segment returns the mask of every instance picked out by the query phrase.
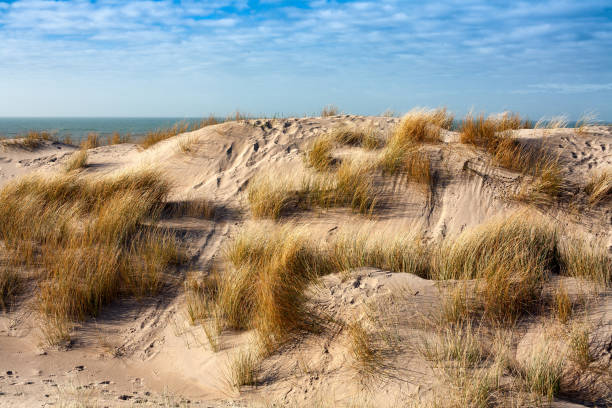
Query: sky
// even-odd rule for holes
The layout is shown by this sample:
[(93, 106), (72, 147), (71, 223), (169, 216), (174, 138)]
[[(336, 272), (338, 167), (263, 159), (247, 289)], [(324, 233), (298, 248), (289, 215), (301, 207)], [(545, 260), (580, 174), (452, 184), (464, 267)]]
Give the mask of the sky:
[(298, 115), (318, 113), (324, 105), (333, 104), (349, 114), (379, 114), (387, 109), (399, 113), (416, 106), (446, 106), (459, 116), (470, 110), (491, 112), (518, 111), (534, 119), (566, 113), (572, 120), (589, 111), (603, 120), (612, 121), (612, 4), (610, 0), (576, 1), (561, 0), (533, 1), (458, 0), (422, 1), (338, 1), (221, 0), (199, 1), (94, 1), (0, 0), (0, 116), (149, 116), (198, 117), (212, 113), (224, 115), (237, 110), (253, 115)]

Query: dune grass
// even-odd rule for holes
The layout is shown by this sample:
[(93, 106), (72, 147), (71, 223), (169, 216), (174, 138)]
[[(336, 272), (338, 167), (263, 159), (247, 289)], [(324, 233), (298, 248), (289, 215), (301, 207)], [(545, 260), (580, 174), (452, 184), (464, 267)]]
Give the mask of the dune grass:
[(558, 246), (558, 234), (555, 227), (541, 219), (520, 211), (506, 218), (495, 219), (474, 228), (465, 231), (455, 238), (443, 243), (435, 256), (432, 276), (437, 279), (479, 279), (476, 290), (477, 296), (477, 304), (486, 318), (499, 323), (512, 323), (520, 316), (533, 310), (539, 306), (542, 294), (542, 285), (550, 273), (558, 269), (560, 258)]
[(243, 386), (253, 386), (257, 385), (258, 372), (260, 371), (260, 358), (257, 352), (251, 349), (239, 351), (230, 357), (228, 363), (228, 371), (227, 376), (230, 384), (234, 389), (239, 390)]
[(446, 108), (429, 109), (419, 108), (415, 108), (404, 115), (392, 134), (388, 143), (398, 145), (405, 146), (416, 143), (431, 143), (440, 142), (442, 129), (450, 129), (452, 125), (454, 117), (447, 112)]
[(585, 237), (577, 236), (569, 236), (562, 240), (559, 245), (562, 264), (561, 273), (565, 275), (577, 278), (584, 279), (594, 282), (604, 287), (609, 287), (612, 282), (612, 260), (608, 254), (607, 250), (602, 242), (589, 242)]
[[(142, 139), (140, 143), (142, 147), (146, 149), (162, 141), (189, 131), (194, 131), (209, 126), (214, 125), (219, 123), (215, 117), (211, 115), (207, 118), (201, 120), (190, 125), (188, 122), (179, 122), (168, 128), (161, 128), (147, 133)], [(236, 120), (240, 120), (242, 118), (238, 112), (236, 112)]]
[(324, 106), (321, 112), (321, 117), (329, 117), (338, 115), (340, 111), (338, 107), (334, 105), (326, 105), (328, 106)]
[(373, 126), (363, 128), (359, 127), (341, 126), (334, 129), (329, 133), (328, 137), (332, 140), (341, 145), (358, 146), (368, 149), (375, 149), (379, 147), (381, 142), (377, 136)]
[(67, 172), (69, 172), (87, 167), (88, 154), (86, 149), (81, 149), (71, 155), (66, 163), (65, 168)]
[(585, 187), (585, 191), (587, 194), (589, 203), (594, 206), (612, 199), (612, 170), (605, 170), (599, 173), (593, 173)]
[(216, 204), (211, 200), (205, 197), (194, 195), (183, 200), (167, 202), (164, 208), (164, 215), (170, 217), (187, 217), (207, 219), (211, 220), (214, 219), (217, 209)]
[(79, 177), (72, 174), (59, 175), (51, 177), (30, 176), (8, 184), (0, 193), (0, 236), (8, 250), (21, 252), (21, 262), (27, 266), (43, 267), (44, 272), (40, 279), (40, 289), (36, 295), (40, 311), (52, 321), (61, 321), (67, 319), (81, 319), (98, 314), (102, 306), (122, 295), (141, 296), (153, 294), (160, 288), (167, 266), (180, 260), (179, 250), (173, 236), (149, 223), (160, 215), (169, 185), (154, 171), (142, 170), (103, 178)]
[(130, 143), (132, 139), (131, 133), (127, 133), (123, 135), (116, 131), (114, 131), (109, 137), (108, 135), (107, 144), (108, 145), (115, 145), (119, 144)]
[(411, 273), (424, 278), (429, 277), (430, 269), (429, 249), (418, 233), (401, 236), (396, 236), (392, 238), (367, 232), (340, 233), (331, 245), (331, 259), (335, 268), (340, 271), (347, 271), (362, 267), (373, 267), (396, 272)]
[(102, 145), (102, 140), (98, 133), (94, 132), (90, 132), (89, 134), (88, 132), (87, 138), (81, 142), (81, 148), (85, 150), (90, 149), (96, 148)]
[(234, 329), (255, 329), (261, 343), (265, 350), (272, 350), (277, 345), (285, 341), (298, 331), (315, 329), (317, 325), (312, 313), (305, 306), (305, 288), (319, 275), (330, 270), (331, 266), (320, 253), (319, 249), (305, 237), (304, 232), (289, 225), (270, 229), (253, 227), (243, 231), (229, 243), (224, 256), (231, 268), (223, 274), (220, 280), (216, 305), (227, 327)]
[(270, 174), (256, 175), (251, 181), (247, 189), (247, 199), (250, 205), (251, 212), (254, 218), (267, 218), (278, 219), (285, 213), (292, 209), (308, 209), (316, 207), (324, 208), (341, 207), (349, 207), (354, 211), (366, 215), (372, 215), (379, 202), (379, 191), (375, 186), (370, 167), (365, 164), (346, 160), (341, 163), (336, 172), (323, 175), (319, 175), (296, 177), (275, 177)]
[(16, 295), (19, 289), (21, 280), (19, 274), (12, 269), (6, 266), (0, 266), (0, 310), (8, 310)]
[(512, 135), (512, 131), (532, 127), (531, 122), (520, 118), (519, 114), (507, 113), (485, 117), (483, 112), (476, 116), (470, 112), (462, 121), (460, 128), (460, 141), (465, 144), (470, 144), (486, 149), (491, 155), (494, 163), (506, 169), (536, 176), (542, 176), (542, 171), (553, 168), (554, 161), (540, 145), (527, 146)]
[(54, 136), (50, 132), (46, 131), (40, 131), (32, 130), (22, 134), (20, 134), (13, 138), (6, 139), (0, 140), (1, 144), (7, 147), (15, 147), (27, 150), (33, 150), (41, 146), (44, 141), (55, 140)]
[(362, 377), (371, 376), (375, 376), (383, 363), (383, 359), (382, 350), (377, 346), (378, 340), (375, 334), (371, 332), (361, 320), (348, 324), (347, 329), (349, 344), (349, 351), (354, 361), (354, 365), (358, 372)]
[(569, 121), (567, 117), (563, 115), (555, 116), (548, 119), (544, 118), (537, 121), (534, 126), (534, 129), (558, 129), (567, 128)]
[(558, 395), (561, 388), (561, 382), (563, 375), (565, 364), (563, 353), (560, 353), (546, 338), (542, 337), (531, 348), (527, 357), (520, 366), (519, 373), (521, 377), (524, 389), (539, 396), (544, 397), (551, 400)]
[(306, 163), (318, 171), (324, 172), (330, 169), (333, 163), (333, 158), (331, 154), (333, 147), (333, 143), (329, 135), (325, 134), (318, 137), (313, 141), (306, 153)]

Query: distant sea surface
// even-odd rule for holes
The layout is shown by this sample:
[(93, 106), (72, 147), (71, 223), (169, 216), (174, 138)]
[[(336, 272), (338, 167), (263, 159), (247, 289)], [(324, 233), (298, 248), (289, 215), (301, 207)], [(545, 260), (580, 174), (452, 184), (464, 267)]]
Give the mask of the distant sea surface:
[(54, 136), (60, 139), (68, 136), (75, 142), (82, 140), (91, 132), (95, 132), (104, 138), (116, 131), (123, 135), (129, 133), (135, 138), (157, 129), (171, 127), (175, 124), (181, 122), (192, 123), (199, 122), (202, 118), (118, 118), (87, 118), (83, 117), (73, 118), (30, 118), (24, 117), (14, 118), (0, 117), (0, 136), (9, 138), (17, 136), (31, 130), (48, 131)]

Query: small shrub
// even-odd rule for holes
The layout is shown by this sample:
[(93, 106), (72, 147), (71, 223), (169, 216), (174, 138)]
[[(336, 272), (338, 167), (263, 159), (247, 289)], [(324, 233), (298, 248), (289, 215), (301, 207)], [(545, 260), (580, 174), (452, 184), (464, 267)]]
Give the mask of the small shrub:
[(339, 114), (339, 109), (337, 106), (333, 105), (328, 105), (324, 107), (323, 108), (321, 112), (321, 117), (328, 117), (335, 116)]
[(612, 171), (605, 170), (598, 174), (592, 174), (591, 178), (585, 187), (585, 191), (588, 195), (589, 203), (594, 206), (600, 203), (608, 201), (612, 198)]
[(81, 149), (71, 155), (67, 162), (65, 167), (68, 172), (87, 167), (88, 154), (86, 149)]

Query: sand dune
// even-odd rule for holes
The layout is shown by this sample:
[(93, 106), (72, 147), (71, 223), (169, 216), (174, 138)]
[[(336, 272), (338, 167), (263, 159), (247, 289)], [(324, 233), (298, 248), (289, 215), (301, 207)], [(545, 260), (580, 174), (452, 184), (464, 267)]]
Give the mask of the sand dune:
[[(224, 247), (241, 231), (250, 226), (272, 225), (276, 221), (252, 219), (246, 191), (256, 175), (267, 174), (297, 185), (317, 172), (305, 165), (304, 155), (314, 139), (341, 126), (371, 130), (384, 141), (389, 138), (400, 118), (343, 115), (323, 118), (253, 119), (210, 126), (165, 140), (146, 150), (133, 143), (99, 147), (88, 151), (88, 166), (78, 171), (78, 177), (100, 177), (153, 167), (170, 182), (169, 202), (177, 202), (205, 197), (217, 207), (213, 219), (165, 216), (158, 223), (179, 237), (189, 261), (169, 273), (168, 283), (157, 296), (116, 300), (102, 308), (99, 316), (78, 322), (72, 331), (70, 347), (59, 349), (44, 345), (38, 326), (39, 315), (27, 293), (21, 294), (14, 308), (0, 316), (0, 406), (49, 406), (79, 400), (103, 406), (127, 406), (165, 403), (206, 406), (420, 406), (450, 395), (441, 370), (421, 355), (418, 340), (430, 335), (427, 323), (435, 320), (457, 280), (436, 280), (369, 267), (328, 274), (308, 290), (308, 302), (331, 322), (322, 333), (302, 333), (259, 361), (258, 386), (233, 387), (229, 365), (238, 351), (253, 346), (254, 332), (224, 329), (218, 337), (219, 351), (213, 351), (203, 325), (190, 323), (186, 309), (185, 275), (202, 277), (223, 266)], [(565, 183), (563, 195), (549, 203), (516, 198), (537, 182), (530, 176), (496, 166), (481, 148), (460, 143), (459, 132), (443, 130), (441, 142), (421, 145), (431, 163), (433, 182), (430, 189), (399, 176), (373, 175), (378, 205), (369, 217), (343, 206), (328, 208), (313, 207), (288, 211), (277, 221), (305, 231), (309, 239), (321, 246), (332, 245), (340, 236), (366, 236), (390, 245), (393, 237), (418, 233), (424, 242), (432, 243), (451, 238), (491, 220), (527, 209), (560, 228), (562, 236), (582, 236), (587, 242), (601, 244), (612, 255), (612, 201), (606, 200), (590, 206), (584, 189), (593, 175), (612, 170), (612, 128), (601, 126), (577, 134), (574, 129), (524, 129), (513, 132), (520, 144), (539, 146), (558, 161)], [(576, 316), (587, 308), (586, 319), (594, 326), (590, 334), (608, 345), (594, 359), (611, 359), (612, 313), (609, 286), (603, 289), (579, 278), (556, 275), (544, 283), (544, 291), (551, 294), (561, 285), (585, 305)], [(29, 174), (62, 174), (74, 147), (48, 141), (33, 151), (5, 145), (0, 151), (0, 187)], [(569, 330), (548, 315), (533, 315), (506, 329), (512, 357), (522, 361), (543, 333)], [(375, 367), (364, 374), (352, 350), (351, 324), (363, 321), (380, 348)], [(374, 162), (381, 150), (337, 145), (331, 154), (339, 161)], [(584, 404), (584, 393), (577, 397), (561, 394), (554, 396), (556, 405)], [(598, 382), (590, 393), (600, 401), (611, 401), (610, 389)]]

